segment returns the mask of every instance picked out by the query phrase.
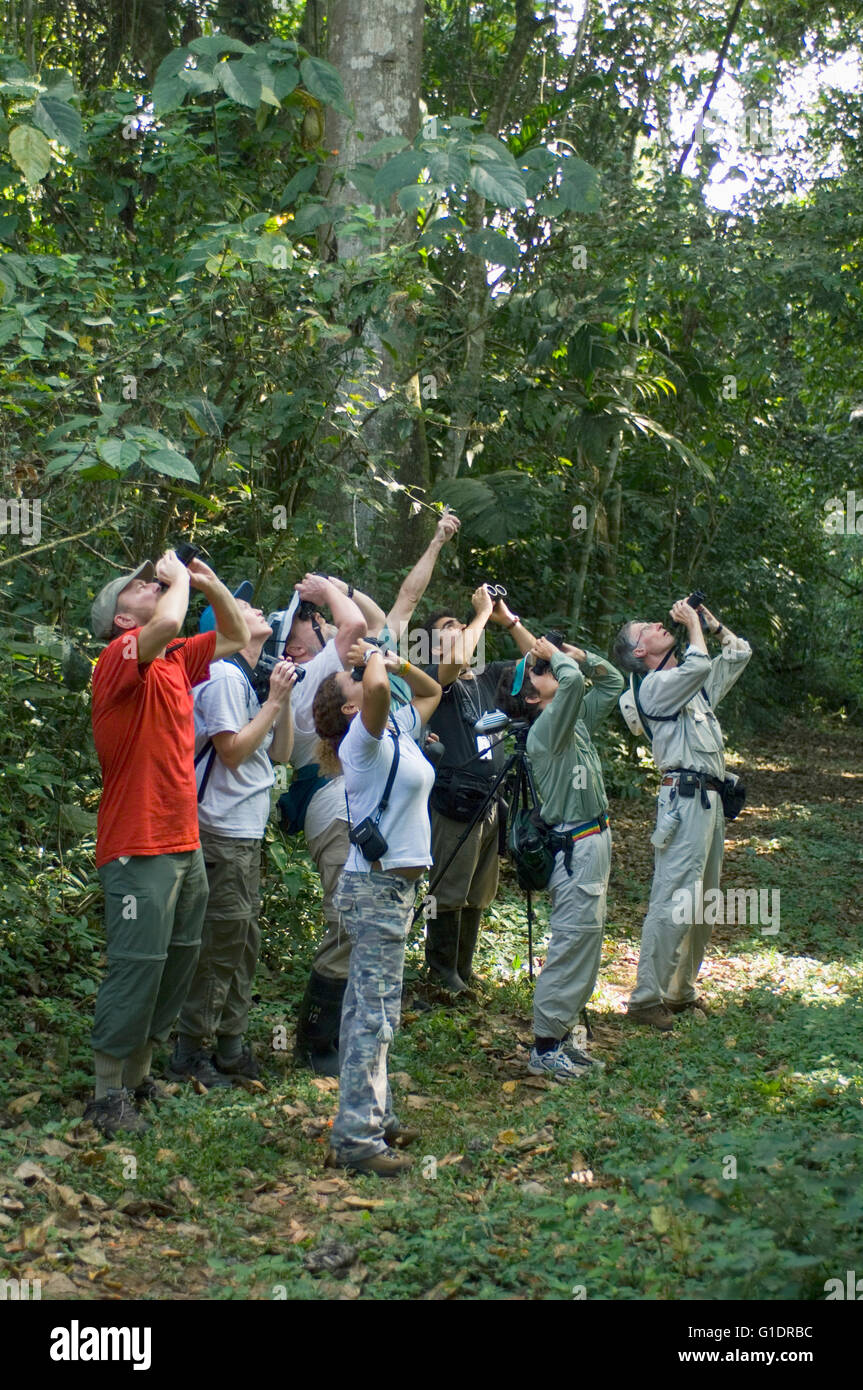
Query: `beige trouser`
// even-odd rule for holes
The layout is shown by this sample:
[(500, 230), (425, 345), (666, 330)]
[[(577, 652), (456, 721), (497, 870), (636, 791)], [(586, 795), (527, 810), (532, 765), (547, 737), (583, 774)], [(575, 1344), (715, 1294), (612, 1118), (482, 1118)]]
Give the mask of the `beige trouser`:
[(696, 998), (695, 984), (712, 930), (711, 924), (675, 920), (681, 916), (680, 906), (688, 900), (695, 906), (699, 898), (697, 885), (700, 880), (703, 894), (719, 886), (724, 847), (724, 818), (720, 796), (717, 791), (708, 791), (710, 808), (703, 808), (698, 790), (692, 798), (680, 797), (676, 786), (661, 787), (658, 802), (658, 821), (669, 806), (672, 792), (680, 813), (680, 822), (670, 842), (662, 849), (655, 849), (655, 869), (648, 910), (643, 926), (636, 985), (629, 1006), (648, 1007), (664, 1001), (687, 1002)]
[(333, 897), (350, 850), (347, 821), (334, 820), (320, 835), (307, 839), (307, 844), (321, 879), (323, 894), (322, 909), (326, 930), (313, 961), (313, 970), (324, 977), (346, 980), (348, 976), (351, 947), (350, 938), (340, 926), (339, 914), (334, 906)]

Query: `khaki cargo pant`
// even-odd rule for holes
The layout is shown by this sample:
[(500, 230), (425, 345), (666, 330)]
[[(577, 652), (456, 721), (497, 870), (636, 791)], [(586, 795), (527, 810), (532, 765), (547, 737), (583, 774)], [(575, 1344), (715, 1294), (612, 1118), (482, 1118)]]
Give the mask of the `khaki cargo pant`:
[(225, 837), (201, 828), (201, 842), (209, 887), (209, 900), (203, 924), (200, 955), (188, 994), (180, 1014), (179, 1032), (194, 1038), (241, 1037), (246, 1031), (261, 937), (259, 925), (261, 841)]

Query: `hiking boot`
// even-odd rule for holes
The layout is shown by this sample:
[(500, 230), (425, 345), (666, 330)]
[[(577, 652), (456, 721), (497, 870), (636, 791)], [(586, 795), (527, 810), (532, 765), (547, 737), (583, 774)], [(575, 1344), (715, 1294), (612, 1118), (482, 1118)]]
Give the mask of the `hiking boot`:
[(298, 1015), (294, 1061), (296, 1067), (309, 1068), (317, 1075), (335, 1077), (339, 1076), (339, 1035), (343, 1000), (348, 980), (321, 975), (312, 969)]
[(635, 1006), (629, 1005), (626, 1017), (631, 1021), (637, 1024), (643, 1024), (667, 1033), (673, 1029), (673, 1017), (663, 1003), (645, 1006)]
[(576, 1049), (566, 1047), (562, 1041), (556, 1047), (540, 1054), (534, 1046), (531, 1051), (528, 1071), (535, 1076), (547, 1076), (557, 1081), (562, 1082), (578, 1079), (594, 1069), (592, 1060)]
[(217, 1069), (222, 1073), (239, 1081), (246, 1080), (256, 1081), (260, 1079), (260, 1074), (257, 1062), (250, 1045), (244, 1044), (240, 1055), (230, 1060), (223, 1059), (217, 1051), (214, 1056), (214, 1062)]
[(219, 1071), (214, 1065), (213, 1058), (203, 1051), (197, 1051), (181, 1061), (176, 1046), (167, 1069), (167, 1076), (173, 1081), (195, 1080), (206, 1089), (227, 1088), (233, 1086), (232, 1078)]
[(414, 1142), (420, 1137), (421, 1131), (416, 1128), (404, 1125), (400, 1121), (396, 1121), (384, 1130), (384, 1139), (387, 1145), (392, 1148), (396, 1147), (403, 1148)]
[(462, 909), (460, 915), (458, 948), (456, 966), (457, 974), (465, 985), (471, 985), (474, 979), (472, 966), (480, 929), (482, 910), (467, 907)]
[(671, 1015), (683, 1013), (690, 1010), (698, 1010), (707, 1016), (711, 1011), (706, 1003), (700, 996), (694, 999), (685, 1001), (680, 1001), (664, 1000), (664, 1006)]
[(460, 911), (442, 911), (434, 918), (428, 920), (426, 928), (425, 954), (429, 983), (437, 986), (450, 994), (463, 994), (467, 987), (455, 968), (459, 947)]
[(167, 1098), (167, 1094), (151, 1074), (143, 1078), (132, 1090), (132, 1095), (136, 1106), (146, 1103), (156, 1103)]
[(394, 1178), (399, 1176), (413, 1165), (413, 1160), (408, 1154), (401, 1154), (388, 1147), (380, 1152), (367, 1157), (351, 1159), (343, 1159), (331, 1148), (323, 1166), (331, 1168), (340, 1167), (363, 1173), (371, 1173), (384, 1178)]
[(125, 1088), (108, 1090), (104, 1098), (90, 1101), (84, 1110), (83, 1120), (91, 1123), (103, 1134), (110, 1139), (119, 1134), (141, 1134), (150, 1128), (149, 1123), (139, 1113), (134, 1105), (131, 1092)]

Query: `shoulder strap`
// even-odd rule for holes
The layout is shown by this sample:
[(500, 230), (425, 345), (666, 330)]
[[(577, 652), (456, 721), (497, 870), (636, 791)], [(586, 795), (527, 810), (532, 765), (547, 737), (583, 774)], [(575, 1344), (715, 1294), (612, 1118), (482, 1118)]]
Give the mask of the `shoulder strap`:
[(201, 803), (203, 799), (216, 757), (216, 748), (208, 738), (194, 759), (194, 764), (196, 769), (209, 750), (209, 756), (197, 793), (197, 802)]
[(633, 692), (637, 711), (647, 735), (651, 740), (653, 736), (649, 726), (648, 720), (655, 722), (673, 722), (677, 720), (679, 716), (679, 711), (671, 715), (652, 715), (648, 717), (645, 713), (639, 697), (639, 692), (641, 681), (633, 681)]
[(388, 805), (390, 795), (394, 782), (400, 758), (400, 753), (398, 732), (391, 727), (388, 731), (393, 741), (393, 755), (391, 765), (383, 793), (377, 809), (375, 819), (379, 823), (382, 815)]

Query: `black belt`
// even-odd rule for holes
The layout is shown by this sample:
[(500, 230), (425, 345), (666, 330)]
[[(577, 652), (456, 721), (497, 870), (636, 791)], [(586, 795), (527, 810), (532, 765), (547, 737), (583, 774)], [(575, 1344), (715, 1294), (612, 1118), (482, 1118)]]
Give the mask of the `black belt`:
[[(672, 785), (685, 774), (687, 779), (692, 778), (700, 790), (702, 808), (709, 809), (710, 804), (707, 795), (707, 790), (713, 790), (721, 795), (724, 790), (724, 780), (718, 778), (699, 770), (683, 768), (669, 770), (662, 779), (661, 785)], [(694, 795), (694, 785), (692, 791), (689, 795)]]

